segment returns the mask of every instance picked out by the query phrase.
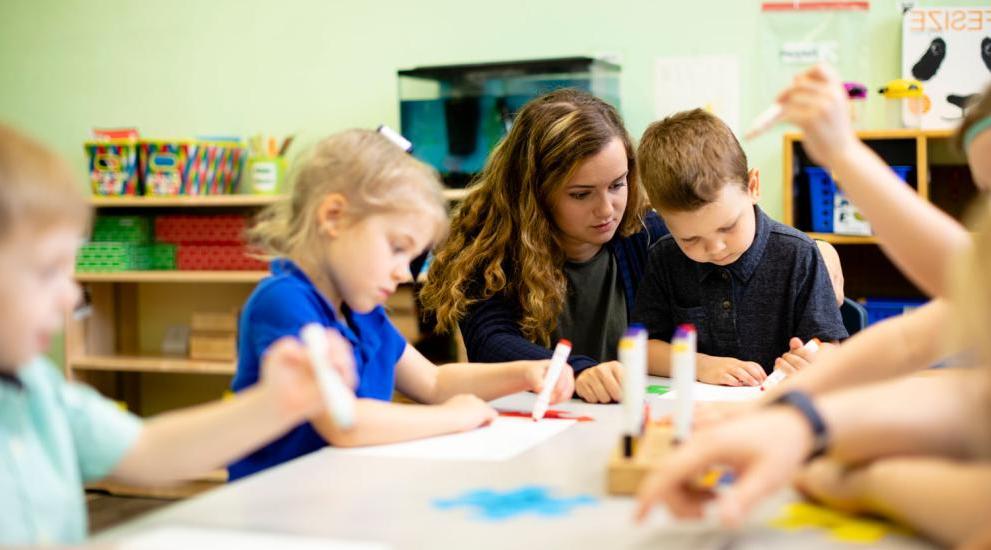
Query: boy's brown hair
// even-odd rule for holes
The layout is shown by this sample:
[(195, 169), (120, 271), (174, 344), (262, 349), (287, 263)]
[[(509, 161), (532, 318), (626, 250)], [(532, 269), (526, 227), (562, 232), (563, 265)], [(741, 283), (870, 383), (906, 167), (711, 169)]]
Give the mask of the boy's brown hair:
[(67, 164), (55, 153), (37, 141), (0, 122), (0, 241), (9, 238), (14, 229), (22, 222), (30, 221), (33, 229), (37, 230), (64, 223), (77, 224), (84, 227), (89, 221), (90, 209), (81, 184)]
[(748, 181), (748, 167), (746, 155), (730, 128), (717, 117), (701, 109), (695, 109), (678, 113), (650, 125), (641, 139), (637, 154), (640, 178), (654, 207), (660, 210), (677, 211), (694, 211), (712, 202), (726, 184), (739, 184), (746, 192)]

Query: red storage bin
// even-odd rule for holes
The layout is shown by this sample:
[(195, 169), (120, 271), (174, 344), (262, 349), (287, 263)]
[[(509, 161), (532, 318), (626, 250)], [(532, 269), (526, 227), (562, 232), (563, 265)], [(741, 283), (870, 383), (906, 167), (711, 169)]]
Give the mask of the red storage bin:
[(155, 239), (159, 242), (179, 244), (217, 244), (238, 245), (244, 243), (244, 235), (248, 225), (247, 217), (239, 215), (167, 215), (157, 217), (155, 221)]
[(266, 270), (268, 266), (265, 262), (248, 256), (248, 249), (244, 244), (232, 245), (218, 245), (182, 244), (177, 247), (177, 267), (181, 270)]

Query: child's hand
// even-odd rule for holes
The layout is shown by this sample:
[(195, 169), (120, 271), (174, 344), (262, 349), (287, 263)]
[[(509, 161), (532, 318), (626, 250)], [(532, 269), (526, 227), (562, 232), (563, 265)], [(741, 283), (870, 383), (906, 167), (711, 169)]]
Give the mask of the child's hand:
[(736, 418), (757, 410), (761, 405), (755, 401), (741, 401), (739, 402), (699, 402), (695, 403), (693, 418), (693, 430), (705, 429)]
[[(690, 440), (656, 463), (651, 474), (642, 482), (638, 492), (638, 519), (643, 520), (653, 505), (660, 501), (664, 502), (673, 516), (681, 518), (701, 518), (705, 504), (717, 497), (720, 522), (729, 527), (738, 527), (752, 508), (762, 499), (789, 483), (813, 448), (813, 436), (807, 422), (798, 412), (786, 407), (773, 407), (757, 413), (748, 414), (700, 431)], [(712, 467), (725, 465), (731, 468), (737, 477), (733, 485), (717, 495), (711, 491), (699, 491), (693, 481)], [(773, 438), (761, 437), (765, 434), (774, 434)]]
[(591, 403), (600, 403), (621, 402), (623, 393), (622, 389), (623, 371), (622, 364), (617, 361), (610, 361), (586, 369), (580, 373), (575, 383), (577, 394), (584, 400)]
[[(696, 402), (693, 407), (692, 420), (692, 431), (705, 429), (758, 410), (763, 405), (758, 401), (742, 401), (738, 402)], [(658, 418), (655, 423), (666, 425), (672, 425), (674, 421), (674, 413), (669, 413)]]
[(728, 357), (705, 356), (699, 355), (697, 364), (698, 368), (697, 377), (700, 382), (730, 386), (759, 386), (766, 378), (766, 374), (761, 366), (753, 362), (747, 362)]
[(498, 416), (498, 412), (487, 403), (474, 395), (468, 394), (461, 394), (453, 396), (441, 405), (462, 422), (457, 426), (458, 431), (469, 431), (490, 423)]
[[(291, 337), (285, 337), (272, 344), (262, 357), (261, 378), (260, 383), (272, 394), (279, 409), (288, 415), (307, 417), (322, 412), (324, 408), (324, 402), (307, 351), (300, 341)], [(336, 331), (328, 330), (327, 335), (329, 355), (328, 362), (339, 375), (346, 385), (353, 388), (356, 382), (353, 354), (350, 344)]]
[(789, 375), (793, 374), (809, 366), (815, 360), (817, 353), (804, 347), (802, 341), (798, 338), (792, 337), (789, 342), (790, 351), (785, 353), (780, 358), (776, 358), (774, 366), (775, 370), (782, 370)]
[(867, 481), (871, 466), (865, 466), (852, 469), (841, 463), (831, 459), (823, 458), (813, 462), (795, 477), (795, 485), (798, 490), (811, 499), (819, 501), (830, 507), (849, 513), (859, 513), (865, 511), (865, 504), (866, 492), (868, 485)]
[[(543, 382), (550, 364), (550, 360), (538, 360), (534, 361), (520, 361), (529, 390), (539, 394), (543, 389)], [(573, 369), (569, 365), (565, 364), (562, 369), (550, 397), (550, 404), (555, 404), (572, 399), (575, 389), (575, 382)]]
[(814, 161), (827, 167), (852, 145), (859, 142), (852, 128), (847, 93), (836, 72), (830, 67), (823, 65), (818, 65), (795, 76), (791, 86), (782, 92), (777, 99), (782, 108), (782, 120), (790, 122), (801, 128), (804, 134), (802, 144), (805, 150)]

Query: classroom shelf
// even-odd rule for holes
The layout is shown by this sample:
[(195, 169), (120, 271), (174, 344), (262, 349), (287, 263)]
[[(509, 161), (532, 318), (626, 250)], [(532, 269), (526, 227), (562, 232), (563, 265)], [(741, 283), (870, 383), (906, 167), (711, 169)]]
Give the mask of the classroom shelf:
[(236, 363), (231, 361), (205, 361), (180, 358), (119, 355), (121, 356), (106, 356), (95, 355), (75, 357), (71, 360), (69, 366), (76, 370), (128, 372), (182, 373), (189, 374), (234, 375), (236, 368)]
[(878, 244), (876, 237), (870, 236), (865, 236), (843, 235), (831, 233), (820, 233), (811, 232), (807, 233), (810, 238), (836, 244), (863, 244), (865, 245)]
[(256, 283), (269, 275), (269, 271), (201, 271), (162, 270), (158, 271), (129, 271), (107, 272), (76, 272), (75, 277), (78, 282), (106, 282), (129, 283)]
[[(863, 130), (857, 132), (857, 136), (862, 140), (901, 139), (914, 139), (918, 138), (937, 139), (948, 139), (954, 137), (955, 131), (944, 129), (923, 130), (903, 128), (904, 129)], [(788, 132), (784, 134), (785, 141), (800, 141), (804, 135), (800, 132)]]
[[(876, 237), (812, 232), (812, 203), (808, 179), (802, 175), (805, 168), (818, 166), (802, 147), (802, 133), (790, 132), (783, 136), (782, 164), (784, 184), (782, 222), (807, 232), (811, 238), (825, 241), (835, 245), (843, 266), (846, 296), (853, 298), (914, 298), (925, 296), (894, 264), (883, 252)], [(955, 132), (951, 130), (890, 129), (857, 132), (858, 137), (887, 164), (912, 167), (906, 183), (924, 200), (959, 219), (976, 192), (966, 161), (956, 150), (952, 142)]]
[(246, 207), (265, 206), (275, 202), (282, 197), (278, 195), (215, 195), (209, 196), (103, 196), (90, 198), (90, 205), (99, 208), (130, 208), (193, 207)]
[[(233, 208), (250, 207), (262, 207), (275, 203), (285, 195), (238, 195), (189, 196), (92, 196), (89, 203), (96, 208), (162, 208), (185, 207), (229, 207)], [(444, 188), (443, 193), (444, 198), (449, 201), (461, 201), (469, 194), (467, 189)]]

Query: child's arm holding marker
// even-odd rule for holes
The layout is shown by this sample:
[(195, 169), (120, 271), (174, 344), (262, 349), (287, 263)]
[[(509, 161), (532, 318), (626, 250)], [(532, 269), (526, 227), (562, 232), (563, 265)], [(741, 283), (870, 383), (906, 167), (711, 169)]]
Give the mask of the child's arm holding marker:
[(801, 339), (794, 337), (789, 340), (789, 351), (785, 353), (780, 357), (775, 360), (774, 369), (776, 371), (780, 370), (787, 375), (792, 375), (804, 370), (813, 363), (822, 351), (837, 344), (821, 342), (816, 337), (808, 342), (803, 343)]
[[(930, 377), (913, 377), (829, 394), (813, 401), (827, 429), (828, 455), (849, 465), (900, 454), (938, 454), (955, 457), (986, 457), (990, 455), (991, 429), (991, 378), (985, 369), (956, 369)], [(738, 526), (757, 502), (788, 484), (814, 450), (815, 437), (810, 422), (797, 408), (789, 406), (770, 406), (697, 432), (691, 440), (657, 463), (655, 471), (640, 487), (638, 518), (644, 518), (655, 503), (664, 501), (672, 513), (680, 517), (699, 517), (704, 504), (713, 498), (688, 488), (688, 482), (712, 466), (727, 465), (735, 469), (737, 481), (718, 497), (720, 518), (725, 525)]]
[[(441, 403), (458, 394), (473, 394), (486, 401), (522, 391), (540, 392), (543, 388), (544, 376), (550, 364), (550, 360), (518, 361), (499, 363), (455, 363), (437, 366), (432, 363), (411, 345), (407, 346), (397, 365), (396, 372), (397, 388), (411, 398), (422, 403)], [(558, 403), (570, 399), (574, 391), (574, 376), (571, 368), (563, 369), (551, 394), (551, 404)]]
[[(731, 386), (759, 386), (767, 376), (762, 367), (756, 363), (738, 360), (734, 358), (713, 356), (697, 353), (697, 377), (699, 382)], [(671, 363), (671, 344), (662, 340), (650, 339), (648, 343), (648, 361), (649, 373), (656, 376), (672, 376)]]
[(947, 338), (940, 337), (951, 319), (950, 305), (941, 299), (937, 299), (906, 314), (880, 322), (855, 335), (841, 345), (822, 350), (821, 355), (816, 358), (816, 368), (802, 370), (768, 393), (763, 400), (769, 402), (785, 391), (797, 389), (816, 395), (853, 386), (884, 380), (922, 370), (938, 362), (952, 351), (947, 346)]
[(777, 103), (781, 105), (781, 119), (799, 126), (803, 132), (803, 147), (815, 161), (830, 169), (846, 194), (870, 222), (877, 238), (886, 252), (903, 272), (930, 295), (945, 295), (947, 288), (947, 267), (956, 252), (971, 241), (965, 229), (948, 215), (919, 197), (913, 187), (902, 182), (878, 156), (858, 139), (851, 126), (845, 90), (834, 71), (829, 67), (817, 66), (797, 76), (793, 84), (778, 96)]
[(474, 395), (456, 395), (437, 405), (402, 404), (371, 399), (357, 399), (355, 406), (355, 421), (351, 429), (345, 430), (334, 424), (328, 416), (321, 416), (311, 421), (318, 433), (331, 444), (337, 447), (352, 447), (400, 442), (471, 430), (487, 424), (499, 414), (492, 407)]
[[(308, 418), (326, 417), (325, 401), (316, 384), (312, 365), (303, 346), (293, 338), (284, 338), (272, 345), (264, 359), (262, 377), (258, 384), (241, 392), (228, 401), (218, 402), (164, 414), (146, 422), (135, 444), (111, 473), (112, 478), (138, 484), (155, 484), (186, 479), (224, 465), (246, 454)], [(354, 383), (353, 359), (349, 345), (336, 333), (328, 333), (330, 363), (344, 381)]]

